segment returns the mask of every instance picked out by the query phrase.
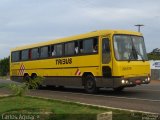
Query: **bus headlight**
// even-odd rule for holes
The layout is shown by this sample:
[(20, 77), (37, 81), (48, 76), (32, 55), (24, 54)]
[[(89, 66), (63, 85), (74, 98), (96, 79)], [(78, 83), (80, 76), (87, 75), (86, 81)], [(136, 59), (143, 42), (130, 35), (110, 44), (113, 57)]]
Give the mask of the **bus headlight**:
[(122, 80), (121, 83), (124, 84), (125, 84), (125, 80)]
[(129, 83), (127, 79), (125, 83), (128, 84)]
[(148, 82), (151, 80), (150, 74), (149, 73), (147, 78)]
[(147, 77), (145, 80), (145, 82), (150, 82), (150, 77)]
[(145, 81), (146, 83), (148, 80), (148, 78), (146, 78)]

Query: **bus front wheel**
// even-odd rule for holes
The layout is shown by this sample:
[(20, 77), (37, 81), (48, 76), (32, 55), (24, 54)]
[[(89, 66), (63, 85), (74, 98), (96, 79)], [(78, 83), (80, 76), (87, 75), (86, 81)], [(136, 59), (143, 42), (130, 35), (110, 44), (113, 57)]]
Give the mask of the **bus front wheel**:
[(84, 87), (87, 93), (93, 93), (97, 92), (97, 89), (95, 80), (94, 76), (90, 75), (87, 75), (85, 78), (85, 82)]

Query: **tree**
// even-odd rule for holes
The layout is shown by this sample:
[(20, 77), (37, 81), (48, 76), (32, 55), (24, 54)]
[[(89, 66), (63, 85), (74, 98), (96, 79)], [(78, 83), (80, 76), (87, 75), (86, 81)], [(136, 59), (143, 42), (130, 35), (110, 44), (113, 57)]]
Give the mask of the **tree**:
[(0, 60), (0, 76), (6, 76), (9, 72), (9, 67), (10, 69), (9, 65), (10, 67), (10, 62), (9, 61), (10, 57), (6, 57), (6, 58)]
[(151, 60), (160, 60), (160, 55), (156, 53), (148, 53), (147, 56), (148, 54), (148, 59)]

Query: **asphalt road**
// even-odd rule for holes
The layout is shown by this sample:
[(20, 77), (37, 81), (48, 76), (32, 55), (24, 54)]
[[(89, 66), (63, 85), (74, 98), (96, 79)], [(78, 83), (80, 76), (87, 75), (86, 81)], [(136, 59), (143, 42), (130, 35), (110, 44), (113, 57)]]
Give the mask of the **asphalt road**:
[[(85, 89), (77, 88), (44, 88), (40, 90), (33, 90), (28, 94), (30, 95), (43, 97), (57, 99), (72, 101), (76, 102), (80, 102), (90, 104), (105, 106), (109, 107), (113, 107), (118, 108), (135, 110), (148, 112), (159, 113), (160, 115), (160, 81), (154, 81), (147, 85), (143, 85), (131, 88), (127, 88), (122, 92), (116, 93), (109, 89), (104, 89), (100, 90), (100, 92), (96, 94), (86, 94), (84, 90)], [(0, 94), (6, 94), (9, 92), (1, 89), (0, 89)], [(12, 81), (6, 80), (0, 80), (0, 83), (10, 82)]]

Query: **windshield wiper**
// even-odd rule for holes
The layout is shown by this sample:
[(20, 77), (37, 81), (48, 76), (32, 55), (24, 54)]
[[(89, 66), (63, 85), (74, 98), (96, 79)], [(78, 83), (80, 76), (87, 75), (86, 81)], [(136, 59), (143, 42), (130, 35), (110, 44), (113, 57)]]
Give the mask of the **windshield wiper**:
[[(145, 61), (145, 60), (140, 52), (135, 49), (135, 52), (138, 53), (136, 54), (140, 56), (143, 62)], [(138, 60), (138, 57), (137, 58)]]
[(131, 56), (132, 56), (133, 49), (129, 51), (129, 55), (128, 58), (129, 56), (128, 62), (132, 61), (131, 60)]
[[(139, 55), (144, 63), (145, 60), (142, 55), (142, 54), (137, 51), (134, 46), (133, 44), (132, 49), (129, 53), (130, 53), (129, 56), (128, 62), (130, 62), (132, 59), (133, 57), (136, 61), (138, 59), (138, 55)], [(132, 57), (132, 55), (133, 55), (133, 56)]]
[[(136, 49), (133, 43), (132, 44), (132, 51), (134, 59), (138, 60), (136, 59), (138, 59), (138, 55), (139, 55), (144, 63), (145, 59), (144, 59), (142, 54)], [(130, 60), (131, 55), (130, 53), (129, 59), (129, 63), (131, 59)]]

